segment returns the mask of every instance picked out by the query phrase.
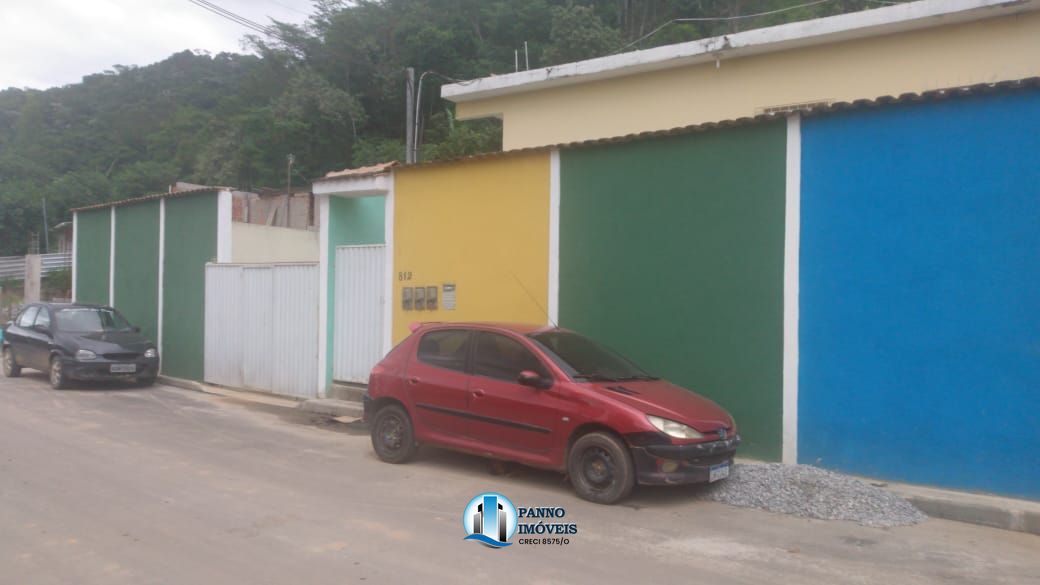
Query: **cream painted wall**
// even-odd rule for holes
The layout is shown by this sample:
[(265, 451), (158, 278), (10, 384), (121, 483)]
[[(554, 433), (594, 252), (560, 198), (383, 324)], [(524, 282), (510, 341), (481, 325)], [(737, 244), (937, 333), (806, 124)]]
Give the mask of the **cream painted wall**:
[(289, 228), (232, 222), (232, 246), (231, 263), (314, 262), (319, 260), (318, 232)]
[(1040, 11), (1019, 15), (766, 54), (722, 60), (718, 68), (713, 64), (704, 64), (461, 103), (456, 106), (460, 119), (502, 115), (504, 150), (624, 135), (756, 115), (766, 107), (823, 100), (844, 101), (1036, 76), (1040, 75)]

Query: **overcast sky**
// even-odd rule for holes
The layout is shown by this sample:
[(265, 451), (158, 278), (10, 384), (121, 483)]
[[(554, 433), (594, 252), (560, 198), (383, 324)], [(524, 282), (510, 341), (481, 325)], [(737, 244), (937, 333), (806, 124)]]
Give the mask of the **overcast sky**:
[[(224, 51), (243, 52), (241, 39), (249, 30), (185, 0), (0, 0), (0, 89), (14, 86), (40, 89), (79, 82), (83, 76), (109, 69), (114, 65), (145, 65), (159, 61), (173, 53), (186, 49), (200, 49), (215, 53)], [(213, 4), (264, 25), (270, 24), (270, 18), (301, 24), (313, 8), (311, 0), (207, 0)]]

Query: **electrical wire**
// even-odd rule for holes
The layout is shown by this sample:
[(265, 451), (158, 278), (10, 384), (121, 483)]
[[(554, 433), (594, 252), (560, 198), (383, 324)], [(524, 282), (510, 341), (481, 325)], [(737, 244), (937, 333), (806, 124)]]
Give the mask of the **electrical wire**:
[(291, 11), (305, 16), (310, 16), (309, 14), (301, 10), (292, 7), (284, 3), (280, 2), (276, 0), (267, 0), (271, 3)]
[(199, 0), (187, 0), (192, 4), (235, 23), (252, 31), (267, 35), (269, 32), (263, 27), (244, 20), (239, 19), (224, 13), (209, 6)]
[(420, 75), (417, 82), (414, 118), (413, 129), (413, 139), (411, 144), (407, 146), (414, 157), (418, 157), (419, 146), (421, 142), (420, 136), (422, 127), (421, 122), (421, 110), (422, 88), (423, 81), (427, 75), (439, 77), (447, 81), (458, 83), (464, 85), (472, 83), (476, 80), (463, 80), (443, 74), (433, 70), (427, 70)]
[(277, 33), (275, 29), (244, 17), (226, 8), (220, 6), (208, 0), (189, 0), (194, 4), (204, 7), (215, 14), (247, 27), (266, 34)]
[(288, 42), (274, 28), (262, 25), (226, 9), (206, 0), (187, 0), (191, 3), (210, 12), (240, 25), (251, 30), (284, 42)]
[(618, 52), (622, 51), (645, 40), (659, 32), (666, 27), (675, 23), (692, 22), (727, 22), (772, 15), (825, 3), (833, 1), (834, 0), (817, 0), (802, 4), (753, 14), (729, 16), (725, 17), (702, 17), (680, 18), (673, 19), (664, 23), (645, 35), (621, 47)]

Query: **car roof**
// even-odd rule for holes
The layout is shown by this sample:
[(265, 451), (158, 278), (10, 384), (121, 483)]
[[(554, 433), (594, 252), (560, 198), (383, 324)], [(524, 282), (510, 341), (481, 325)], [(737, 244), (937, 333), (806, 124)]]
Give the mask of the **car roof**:
[(52, 309), (83, 308), (110, 308), (106, 305), (83, 303), (72, 303), (50, 302), (37, 302), (31, 304), (48, 307)]
[(495, 329), (507, 331), (522, 335), (527, 335), (561, 328), (551, 325), (539, 324), (500, 322), (424, 322), (422, 323), (415, 323), (409, 328), (413, 331), (423, 330), (433, 328), (461, 328), (484, 329)]

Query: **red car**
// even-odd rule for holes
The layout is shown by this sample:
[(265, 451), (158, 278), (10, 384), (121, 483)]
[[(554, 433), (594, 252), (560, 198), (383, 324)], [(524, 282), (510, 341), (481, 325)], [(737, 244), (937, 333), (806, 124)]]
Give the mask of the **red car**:
[(648, 374), (624, 357), (575, 332), (557, 328), (508, 324), (438, 323), (419, 326), (373, 369), (365, 402), (365, 419), (369, 422), (374, 451), (385, 462), (400, 463), (412, 457), (421, 442), (488, 457), (566, 472), (579, 497), (599, 503), (613, 503), (627, 496), (636, 484), (683, 484), (715, 481), (727, 477), (739, 439), (734, 418), (713, 401)]

